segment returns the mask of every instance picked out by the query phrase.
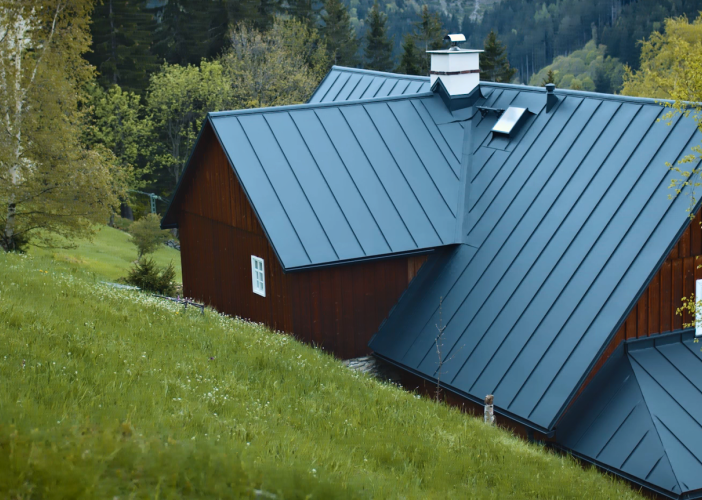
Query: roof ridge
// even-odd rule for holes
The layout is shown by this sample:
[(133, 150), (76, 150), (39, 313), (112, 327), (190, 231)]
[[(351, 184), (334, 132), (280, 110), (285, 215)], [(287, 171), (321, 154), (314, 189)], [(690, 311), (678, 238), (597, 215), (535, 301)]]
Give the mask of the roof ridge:
[[(629, 96), (617, 94), (599, 93), (597, 92), (557, 88), (553, 91), (557, 94), (568, 95), (612, 101), (645, 104), (654, 104), (658, 105), (665, 104), (672, 104), (676, 102), (670, 99)], [(481, 81), (480, 86), (512, 89), (522, 92), (528, 91), (531, 92), (546, 93), (546, 89), (541, 87), (519, 84), (491, 82), (487, 81)], [(695, 105), (700, 103), (691, 103)]]
[(330, 73), (335, 70), (339, 71), (381, 76), (398, 79), (407, 79), (421, 81), (430, 81), (430, 76), (412, 75), (408, 75), (404, 74), (357, 68), (333, 65), (330, 71)]
[(433, 92), (430, 91), (421, 93), (392, 96), (382, 97), (377, 97), (362, 99), (345, 101), (329, 102), (305, 103), (286, 105), (233, 110), (216, 111), (208, 112), (207, 117), (212, 118), (216, 118), (224, 116), (233, 116), (273, 112), (282, 112), (295, 110), (325, 108), (326, 107), (339, 107), (344, 106), (386, 102), (406, 100), (418, 98), (425, 98), (433, 96)]

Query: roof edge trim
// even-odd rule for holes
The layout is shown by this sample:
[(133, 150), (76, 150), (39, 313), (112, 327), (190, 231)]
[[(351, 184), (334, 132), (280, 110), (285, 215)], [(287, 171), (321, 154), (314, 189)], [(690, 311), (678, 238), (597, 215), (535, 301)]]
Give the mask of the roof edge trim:
[(427, 82), (431, 80), (429, 76), (414, 75), (410, 75), (372, 70), (333, 65), (329, 73), (334, 70), (369, 75), (381, 76), (389, 78), (402, 79), (407, 79)]
[(695, 338), (695, 327), (691, 328), (686, 328), (658, 334), (654, 334), (648, 337), (628, 339), (623, 342), (626, 348), (626, 352), (639, 350), (677, 342), (682, 342)]
[(236, 116), (263, 113), (284, 112), (298, 110), (345, 106), (354, 105), (378, 103), (431, 97), (433, 92), (423, 92), (421, 93), (393, 96), (334, 102), (305, 103), (289, 105), (246, 109), (208, 112), (207, 116), (212, 119), (229, 116)]
[[(536, 431), (550, 438), (555, 435), (555, 431), (541, 427), (514, 414), (495, 406), (493, 411), (497, 414), (507, 418), (528, 428)], [(374, 355), (382, 360), (433, 384), (435, 384), (436, 380), (415, 370), (373, 351)], [(440, 382), (440, 386), (443, 390), (455, 394), (481, 406), (484, 406), (484, 401), (474, 396)]]
[[(599, 93), (595, 92), (555, 88), (554, 93), (567, 96), (569, 95), (614, 101), (643, 104), (653, 104), (662, 105), (666, 103), (673, 104), (674, 100), (658, 98), (651, 98), (628, 96), (616, 94)], [(479, 86), (484, 86), (506, 89), (513, 89), (521, 92), (525, 91), (536, 92), (547, 94), (546, 88), (541, 87), (484, 81), (481, 81)]]
[(577, 458), (593, 465), (614, 475), (624, 478), (633, 483), (653, 491), (667, 498), (676, 500), (684, 498), (687, 499), (697, 499), (702, 498), (702, 492), (694, 496), (688, 496), (684, 494), (678, 495), (647, 482), (618, 469), (606, 465), (596, 460), (574, 451), (556, 442), (549, 442), (548, 445), (553, 448), (569, 454)]
[(429, 247), (406, 251), (376, 255), (352, 259), (340, 260), (307, 265), (284, 268), (286, 272), (301, 272), (309, 270), (313, 270), (323, 268), (335, 267), (360, 263), (371, 262), (410, 256), (425, 255), (431, 254), (440, 248), (454, 246), (456, 243), (448, 243), (450, 244), (441, 245), (434, 247)]

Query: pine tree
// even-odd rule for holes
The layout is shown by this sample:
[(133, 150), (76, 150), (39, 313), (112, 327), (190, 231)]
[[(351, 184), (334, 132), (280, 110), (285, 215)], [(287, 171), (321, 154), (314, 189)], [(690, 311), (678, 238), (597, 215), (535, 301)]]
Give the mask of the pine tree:
[(545, 86), (552, 83), (555, 84), (555, 75), (553, 70), (549, 69), (545, 77), (542, 82), (542, 86), (546, 87)]
[(420, 16), (420, 20), (414, 23), (414, 38), (419, 50), (424, 52), (420, 58), (419, 74), (428, 75), (430, 68), (430, 54), (425, 54), (429, 50), (443, 49), (444, 45), (443, 37), (444, 35), (441, 20), (438, 13), (434, 13), (430, 12), (428, 6), (424, 4)]
[(287, 0), (287, 6), (288, 4), (287, 12), (290, 16), (299, 20), (306, 24), (307, 28), (316, 28), (318, 15), (314, 0)]
[(353, 67), (358, 65), (358, 42), (355, 31), (351, 24), (350, 16), (344, 4), (339, 0), (325, 0), (321, 17), (323, 25), (319, 30), (326, 44), (329, 55), (331, 60), (334, 64)]
[(226, 45), (229, 22), (227, 9), (224, 0), (212, 0), (204, 2), (200, 0), (171, 0), (163, 6), (156, 9), (155, 14), (160, 21), (155, 31), (155, 42), (152, 50), (167, 62), (171, 64), (199, 64), (203, 58), (209, 59), (221, 53)]
[(424, 58), (417, 47), (414, 36), (411, 34), (406, 34), (403, 41), (402, 47), (403, 51), (399, 65), (396, 71), (399, 73), (410, 75), (418, 75), (427, 74), (422, 72), (423, 60)]
[(487, 81), (509, 83), (516, 72), (516, 68), (511, 68), (508, 61), (505, 47), (499, 40), (494, 31), (491, 31), (485, 40), (484, 45), (484, 52), (480, 54), (481, 79)]
[(387, 17), (384, 13), (380, 12), (377, 0), (369, 11), (366, 21), (368, 28), (366, 35), (366, 45), (364, 51), (365, 67), (368, 69), (382, 71), (391, 71), (393, 66), (392, 61), (392, 53), (393, 41), (388, 38), (387, 29)]
[(280, 0), (226, 0), (227, 14), (230, 24), (235, 26), (243, 22), (249, 23), (254, 29), (262, 31), (269, 29), (273, 22), (275, 15), (279, 12), (280, 6)]
[(116, 84), (128, 91), (142, 93), (148, 85), (149, 75), (158, 69), (159, 63), (158, 59), (151, 51), (155, 22), (152, 14), (128, 0), (106, 0), (102, 3), (97, 5), (93, 14), (91, 28), (93, 42), (92, 52), (86, 55), (86, 59), (99, 70), (99, 81), (105, 87)]

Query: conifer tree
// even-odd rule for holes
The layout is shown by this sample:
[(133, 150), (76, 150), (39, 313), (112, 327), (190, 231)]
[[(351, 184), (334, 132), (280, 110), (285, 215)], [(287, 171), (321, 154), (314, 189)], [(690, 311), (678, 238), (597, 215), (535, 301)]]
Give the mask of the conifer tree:
[(326, 44), (329, 55), (333, 64), (353, 67), (358, 65), (358, 41), (356, 37), (356, 33), (351, 23), (350, 16), (344, 4), (339, 0), (325, 0), (321, 17), (323, 25), (319, 30)]
[(418, 75), (427, 74), (422, 72), (423, 60), (424, 58), (417, 47), (414, 36), (410, 33), (405, 35), (402, 46), (403, 51), (397, 71), (399, 73), (410, 75)]
[(484, 45), (484, 52), (480, 54), (481, 79), (487, 81), (509, 83), (516, 73), (516, 69), (510, 67), (507, 57), (505, 46), (499, 40), (494, 31), (491, 31), (485, 40)]
[(546, 87), (546, 85), (551, 83), (555, 84), (555, 74), (553, 70), (549, 69), (545, 77), (542, 82), (542, 86)]
[(366, 35), (366, 45), (364, 49), (364, 53), (365, 67), (368, 69), (382, 71), (391, 71), (393, 66), (392, 61), (392, 51), (393, 41), (388, 37), (387, 30), (387, 17), (384, 13), (380, 12), (377, 0), (369, 11), (366, 21), (368, 27)]
[(230, 24), (234, 26), (244, 22), (250, 23), (253, 28), (257, 30), (264, 31), (270, 28), (274, 20), (275, 15), (279, 12), (280, 6), (280, 0), (227, 0), (227, 15)]
[(442, 49), (444, 46), (443, 36), (444, 37), (443, 29), (439, 14), (430, 12), (428, 6), (424, 4), (420, 16), (420, 20), (414, 23), (414, 36), (416, 45), (421, 52), (419, 60), (420, 61), (419, 74), (428, 76), (430, 68), (430, 55), (425, 52), (432, 50)]
[(287, 0), (287, 13), (292, 17), (301, 21), (309, 28), (316, 28), (318, 13), (313, 0)]
[(200, 0), (171, 0), (153, 13), (161, 19), (154, 33), (155, 37), (154, 52), (170, 64), (199, 64), (203, 58), (211, 58), (221, 53), (226, 44), (229, 25), (228, 13), (224, 0), (213, 0), (204, 2)]
[(125, 0), (106, 0), (97, 5), (92, 17), (91, 31), (92, 37), (92, 52), (86, 55), (86, 59), (98, 70), (100, 83), (105, 87), (120, 85), (124, 90), (142, 93), (148, 85), (148, 78), (151, 73), (158, 70), (159, 64), (158, 58), (151, 51), (155, 22), (152, 14), (144, 10), (141, 6)]

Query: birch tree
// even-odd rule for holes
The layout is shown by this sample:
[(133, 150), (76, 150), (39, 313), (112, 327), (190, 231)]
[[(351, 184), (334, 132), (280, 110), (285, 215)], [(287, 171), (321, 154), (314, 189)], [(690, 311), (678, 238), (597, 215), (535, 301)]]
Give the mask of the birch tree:
[(0, 246), (6, 251), (19, 250), (30, 238), (38, 245), (56, 244), (58, 235), (69, 239), (90, 234), (96, 222), (106, 221), (121, 192), (121, 171), (114, 166), (110, 152), (101, 148), (89, 149), (81, 143), (80, 87), (93, 78), (93, 70), (81, 57), (91, 44), (88, 27), (92, 0), (0, 0)]

